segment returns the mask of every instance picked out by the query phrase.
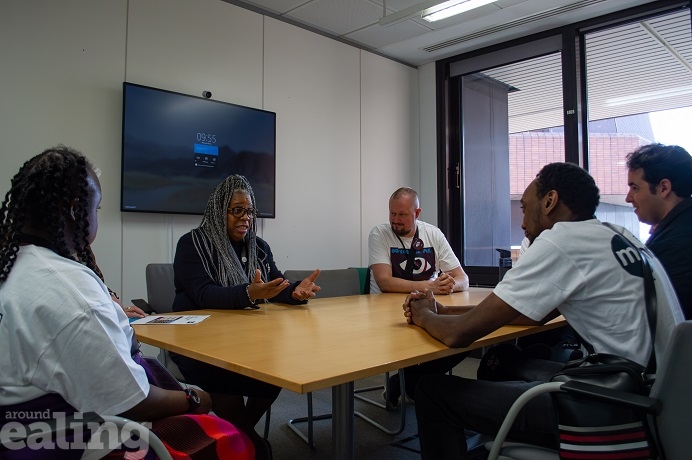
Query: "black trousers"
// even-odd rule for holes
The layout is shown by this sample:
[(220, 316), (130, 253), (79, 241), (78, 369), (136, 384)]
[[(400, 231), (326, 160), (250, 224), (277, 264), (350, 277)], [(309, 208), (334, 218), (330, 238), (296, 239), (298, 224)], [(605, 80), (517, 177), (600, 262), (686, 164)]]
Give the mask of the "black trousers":
[(411, 399), (416, 400), (415, 392), (419, 379), (423, 376), (427, 375), (444, 374), (450, 371), (466, 357), (469, 353), (462, 353), (443, 358), (404, 368), (405, 387), (406, 393)]
[[(497, 382), (481, 381), (446, 375), (429, 375), (420, 377), (416, 391), (415, 406), (419, 432), (422, 460), (448, 460), (465, 459), (467, 450), (464, 428), (492, 436), (496, 434), (510, 407), (520, 394), (541, 382)], [(557, 421), (550, 396), (545, 394), (535, 398), (524, 407), (507, 437), (514, 441), (531, 443), (557, 449), (558, 443)]]

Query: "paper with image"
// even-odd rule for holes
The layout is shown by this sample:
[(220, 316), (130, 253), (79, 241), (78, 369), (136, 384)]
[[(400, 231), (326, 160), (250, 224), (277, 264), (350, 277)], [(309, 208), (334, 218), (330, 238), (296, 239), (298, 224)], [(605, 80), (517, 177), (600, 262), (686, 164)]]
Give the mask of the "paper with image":
[(176, 324), (174, 325), (183, 324), (196, 324), (208, 318), (211, 315), (152, 315), (137, 320), (130, 323), (135, 325), (140, 324)]

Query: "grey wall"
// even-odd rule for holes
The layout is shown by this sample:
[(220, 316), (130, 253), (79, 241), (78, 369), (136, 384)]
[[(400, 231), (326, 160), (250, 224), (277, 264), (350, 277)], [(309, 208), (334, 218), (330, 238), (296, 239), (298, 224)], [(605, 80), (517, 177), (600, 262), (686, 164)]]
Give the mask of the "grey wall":
[[(401, 184), (421, 188), (425, 220), (436, 223), (434, 123), (430, 116), (434, 67), (427, 65), (420, 83), (418, 70), (218, 0), (3, 0), (0, 9), (0, 179), (3, 197), (11, 178), (26, 159), (59, 142), (79, 149), (99, 165), (104, 198), (99, 216), (100, 226), (94, 249), (109, 285), (127, 299), (146, 296), (143, 267), (149, 262), (171, 262), (178, 237), (199, 223), (199, 217), (124, 213), (119, 212), (122, 81), (127, 81), (195, 95), (209, 89), (215, 99), (277, 112), (277, 218), (259, 221), (259, 234), (269, 241), (281, 269), (331, 268), (367, 264), (367, 233), (373, 225), (387, 220), (387, 197)], [(419, 116), (421, 105), (427, 115), (421, 126)], [(419, 86), (428, 88), (422, 103)]]

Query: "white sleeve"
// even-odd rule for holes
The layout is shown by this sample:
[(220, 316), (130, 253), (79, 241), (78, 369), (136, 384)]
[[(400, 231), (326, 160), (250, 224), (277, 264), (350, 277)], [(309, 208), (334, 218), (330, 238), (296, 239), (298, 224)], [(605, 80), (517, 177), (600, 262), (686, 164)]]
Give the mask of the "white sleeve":
[(515, 266), (506, 273), (502, 280), (496, 287), (493, 292), (514, 309), (533, 320), (538, 321), (563, 303), (574, 292), (582, 288), (585, 284), (585, 278), (570, 259), (566, 257), (560, 248), (551, 242), (538, 237), (534, 242), (518, 260)]
[(48, 370), (32, 376), (33, 385), (61, 394), (68, 403), (80, 411), (93, 411), (103, 415), (115, 415), (130, 409), (146, 398), (149, 392), (149, 384), (144, 369), (132, 360), (130, 352), (131, 344), (119, 323), (118, 313), (112, 303), (92, 307), (91, 311), (78, 316), (57, 334), (52, 344), (41, 356), (38, 368)]
[(368, 238), (369, 258), (368, 266), (376, 264), (384, 264), (391, 265), (390, 247), (384, 234), (381, 230), (381, 226), (376, 226), (371, 231)]

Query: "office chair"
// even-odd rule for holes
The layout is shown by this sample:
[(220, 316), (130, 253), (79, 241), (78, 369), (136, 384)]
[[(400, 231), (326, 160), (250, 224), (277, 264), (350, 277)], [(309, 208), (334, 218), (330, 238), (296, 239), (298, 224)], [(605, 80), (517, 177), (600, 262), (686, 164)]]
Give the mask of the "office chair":
[[(57, 419), (42, 420), (24, 425), (26, 429), (21, 432), (14, 430), (8, 430), (6, 439), (0, 445), (0, 457), (7, 460), (27, 458), (29, 446), (22, 449), (5, 449), (5, 445), (13, 443), (23, 443), (27, 445), (40, 445), (46, 442), (46, 435), (50, 430), (51, 439), (56, 443), (75, 444), (75, 451), (83, 451), (81, 460), (94, 460), (102, 458), (119, 447), (114, 440), (123, 438), (129, 439), (131, 435), (135, 435), (140, 439), (146, 439), (149, 446), (160, 460), (172, 460), (172, 457), (159, 437), (143, 425), (129, 419), (117, 416), (101, 416), (92, 412), (71, 415), (66, 417), (58, 423)], [(96, 423), (99, 427), (93, 432), (88, 442), (78, 445), (79, 438), (74, 438), (75, 433), (87, 433), (91, 431)], [(49, 451), (44, 457), (40, 452), (32, 449), (33, 455), (42, 458), (48, 458), (59, 453), (55, 451)], [(109, 425), (115, 426), (118, 431), (117, 437), (110, 433)]]
[(349, 269), (355, 270), (358, 272), (360, 281), (360, 294), (370, 294), (371, 275), (371, 269), (368, 267), (349, 267)]
[[(388, 387), (390, 373), (386, 371), (384, 384), (354, 389), (354, 397), (364, 402), (374, 405), (383, 409), (390, 410), (394, 408), (389, 402), (387, 394), (390, 390)], [(405, 397), (402, 397), (401, 415), (399, 428), (395, 429), (390, 429), (370, 419), (366, 420), (382, 431), (390, 435), (397, 435), (404, 431), (405, 425)], [(361, 294), (370, 294), (370, 287), (372, 274), (370, 267), (348, 267), (359, 272), (361, 287)], [(377, 390), (385, 390), (385, 403), (380, 402), (366, 397), (359, 393), (371, 392)], [(405, 384), (403, 372), (399, 372), (400, 388), (400, 394), (405, 396)]]
[[(318, 294), (318, 298), (323, 298), (363, 294), (369, 293), (370, 281), (370, 269), (366, 267), (361, 268), (351, 267), (347, 269), (321, 270), (317, 283), (321, 289)], [(292, 419), (287, 422), (289, 428), (314, 449), (314, 421), (331, 419), (333, 414), (314, 415), (312, 393), (307, 393), (308, 413), (307, 417), (301, 417)], [(397, 430), (390, 430), (360, 412), (355, 412), (355, 415), (383, 431), (393, 435), (402, 432), (405, 425), (405, 408), (402, 403), (401, 412), (402, 416), (401, 427)], [(362, 396), (358, 393), (385, 388), (383, 386), (361, 388), (354, 390), (354, 397), (382, 408), (389, 409), (388, 405), (371, 400)], [(284, 272), (285, 278), (294, 281), (302, 280), (311, 274), (312, 270), (288, 270)], [(296, 427), (297, 423), (308, 423), (308, 432), (307, 436)], [(404, 381), (402, 375), (401, 385), (403, 390)], [(385, 379), (388, 379), (389, 374), (385, 373)]]
[[(145, 274), (147, 290), (147, 298), (150, 309), (156, 313), (168, 313), (172, 311), (172, 306), (175, 296), (174, 271), (172, 263), (149, 263), (145, 269)], [(180, 382), (185, 382), (185, 379), (178, 367), (171, 359), (167, 350), (160, 349), (157, 358), (172, 375)], [(271, 414), (271, 406), (265, 414), (264, 438), (268, 439)]]
[[(332, 270), (321, 270), (321, 271), (316, 283), (321, 289), (317, 294), (319, 298), (323, 298), (354, 295), (359, 295), (361, 292), (361, 285), (359, 273), (355, 270), (347, 269), (334, 269)], [(324, 420), (332, 418), (332, 414), (327, 414), (315, 416), (313, 412), (313, 396), (311, 392), (307, 394), (308, 416), (291, 419), (287, 422), (287, 426), (310, 446), (314, 450), (313, 433), (313, 422), (317, 420)], [(286, 270), (283, 276), (293, 282), (304, 279), (312, 273), (312, 270)], [(308, 432), (307, 436), (295, 426), (299, 423), (307, 423), (308, 427)]]
[[(148, 309), (155, 314), (169, 313), (172, 312), (172, 305), (175, 297), (174, 276), (173, 264), (169, 263), (149, 263), (145, 269), (145, 275), (147, 291), (147, 299)], [(172, 375), (179, 381), (184, 382), (184, 377), (176, 365), (171, 359), (167, 350), (161, 349), (157, 358)]]
[(665, 458), (671, 460), (689, 458), (689, 428), (692, 424), (692, 400), (689, 396), (689, 389), (692, 385), (692, 369), (689, 365), (689, 357), (692, 353), (692, 321), (685, 321), (677, 325), (657, 367), (656, 378), (648, 397), (610, 389), (574, 381), (565, 383), (549, 382), (534, 387), (524, 393), (512, 406), (493, 442), (485, 445), (490, 452), (488, 460), (557, 460), (559, 456), (557, 451), (542, 447), (519, 443), (506, 443), (505, 439), (517, 414), (530, 399), (540, 394), (561, 391), (580, 397), (611, 402), (646, 413), (646, 423), (653, 438), (652, 447), (656, 450), (657, 458)]

